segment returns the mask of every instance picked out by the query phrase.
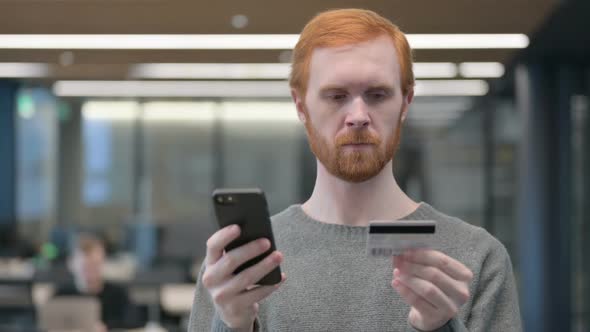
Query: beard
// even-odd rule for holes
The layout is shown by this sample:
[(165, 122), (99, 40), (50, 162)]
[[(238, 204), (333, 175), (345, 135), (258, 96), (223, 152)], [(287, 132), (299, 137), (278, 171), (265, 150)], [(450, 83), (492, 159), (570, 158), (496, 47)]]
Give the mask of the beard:
[[(401, 111), (397, 127), (383, 145), (382, 140), (379, 135), (373, 134), (366, 128), (349, 130), (344, 133), (337, 135), (334, 140), (334, 144), (330, 144), (316, 129), (311, 122), (309, 116), (306, 114), (308, 120), (305, 123), (306, 130), (310, 147), (316, 157), (331, 174), (347, 182), (359, 183), (370, 179), (377, 175), (385, 166), (389, 161), (393, 160), (401, 139)], [(370, 148), (366, 149), (347, 151), (344, 146), (349, 144), (370, 144)]]

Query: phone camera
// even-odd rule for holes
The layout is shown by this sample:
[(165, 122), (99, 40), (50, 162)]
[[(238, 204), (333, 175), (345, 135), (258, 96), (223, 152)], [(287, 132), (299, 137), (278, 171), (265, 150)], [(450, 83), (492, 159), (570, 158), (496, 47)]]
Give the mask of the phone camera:
[(217, 199), (217, 202), (221, 204), (222, 203), (224, 202), (223, 196), (217, 196), (216, 201)]

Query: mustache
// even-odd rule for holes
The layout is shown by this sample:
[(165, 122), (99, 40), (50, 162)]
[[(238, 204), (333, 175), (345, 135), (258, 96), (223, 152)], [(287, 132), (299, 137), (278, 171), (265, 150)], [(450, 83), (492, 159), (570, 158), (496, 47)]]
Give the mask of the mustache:
[(378, 145), (381, 143), (381, 139), (376, 135), (368, 131), (350, 131), (343, 134), (337, 136), (335, 140), (335, 145), (338, 147), (345, 145), (352, 144), (367, 144)]

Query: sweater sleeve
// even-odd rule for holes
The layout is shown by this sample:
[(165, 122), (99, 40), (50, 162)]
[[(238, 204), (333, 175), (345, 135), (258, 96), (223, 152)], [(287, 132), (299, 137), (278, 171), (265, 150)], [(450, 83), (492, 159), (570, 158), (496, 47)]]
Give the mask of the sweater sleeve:
[(485, 232), (486, 237), (491, 238), (491, 245), (481, 267), (481, 271), (478, 280), (473, 296), (473, 303), (470, 312), (467, 317), (467, 329), (472, 332), (479, 331), (522, 331), (521, 319), (516, 285), (511, 262), (509, 255), (502, 243)]
[(216, 317), (213, 304), (209, 295), (202, 283), (202, 278), (204, 271), (205, 264), (202, 264), (197, 280), (193, 303), (190, 315), (188, 329), (189, 332), (202, 332), (215, 331), (219, 326), (219, 324), (215, 324)]
[[(202, 284), (202, 276), (204, 272), (204, 263), (198, 277), (197, 284), (189, 320), (188, 329), (189, 332), (230, 332), (234, 331), (224, 323), (215, 311), (213, 303), (209, 294)], [(254, 332), (259, 331), (257, 321), (255, 324)]]

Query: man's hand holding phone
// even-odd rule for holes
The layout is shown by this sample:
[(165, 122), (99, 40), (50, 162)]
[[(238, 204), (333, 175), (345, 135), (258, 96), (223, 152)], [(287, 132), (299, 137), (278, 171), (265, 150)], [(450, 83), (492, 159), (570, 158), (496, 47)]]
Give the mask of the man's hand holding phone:
[(269, 286), (256, 286), (258, 281), (280, 265), (284, 256), (276, 250), (256, 264), (236, 274), (233, 272), (242, 264), (268, 251), (271, 246), (269, 239), (260, 238), (224, 253), (226, 246), (239, 237), (241, 230), (238, 225), (229, 225), (216, 232), (207, 240), (207, 252), (205, 260), (205, 271), (202, 278), (203, 285), (208, 291), (213, 301), (216, 310), (225, 324), (230, 328), (242, 331), (251, 331), (258, 312), (258, 302), (262, 300), (278, 289), (285, 279), (285, 274), (281, 273), (281, 283)]

